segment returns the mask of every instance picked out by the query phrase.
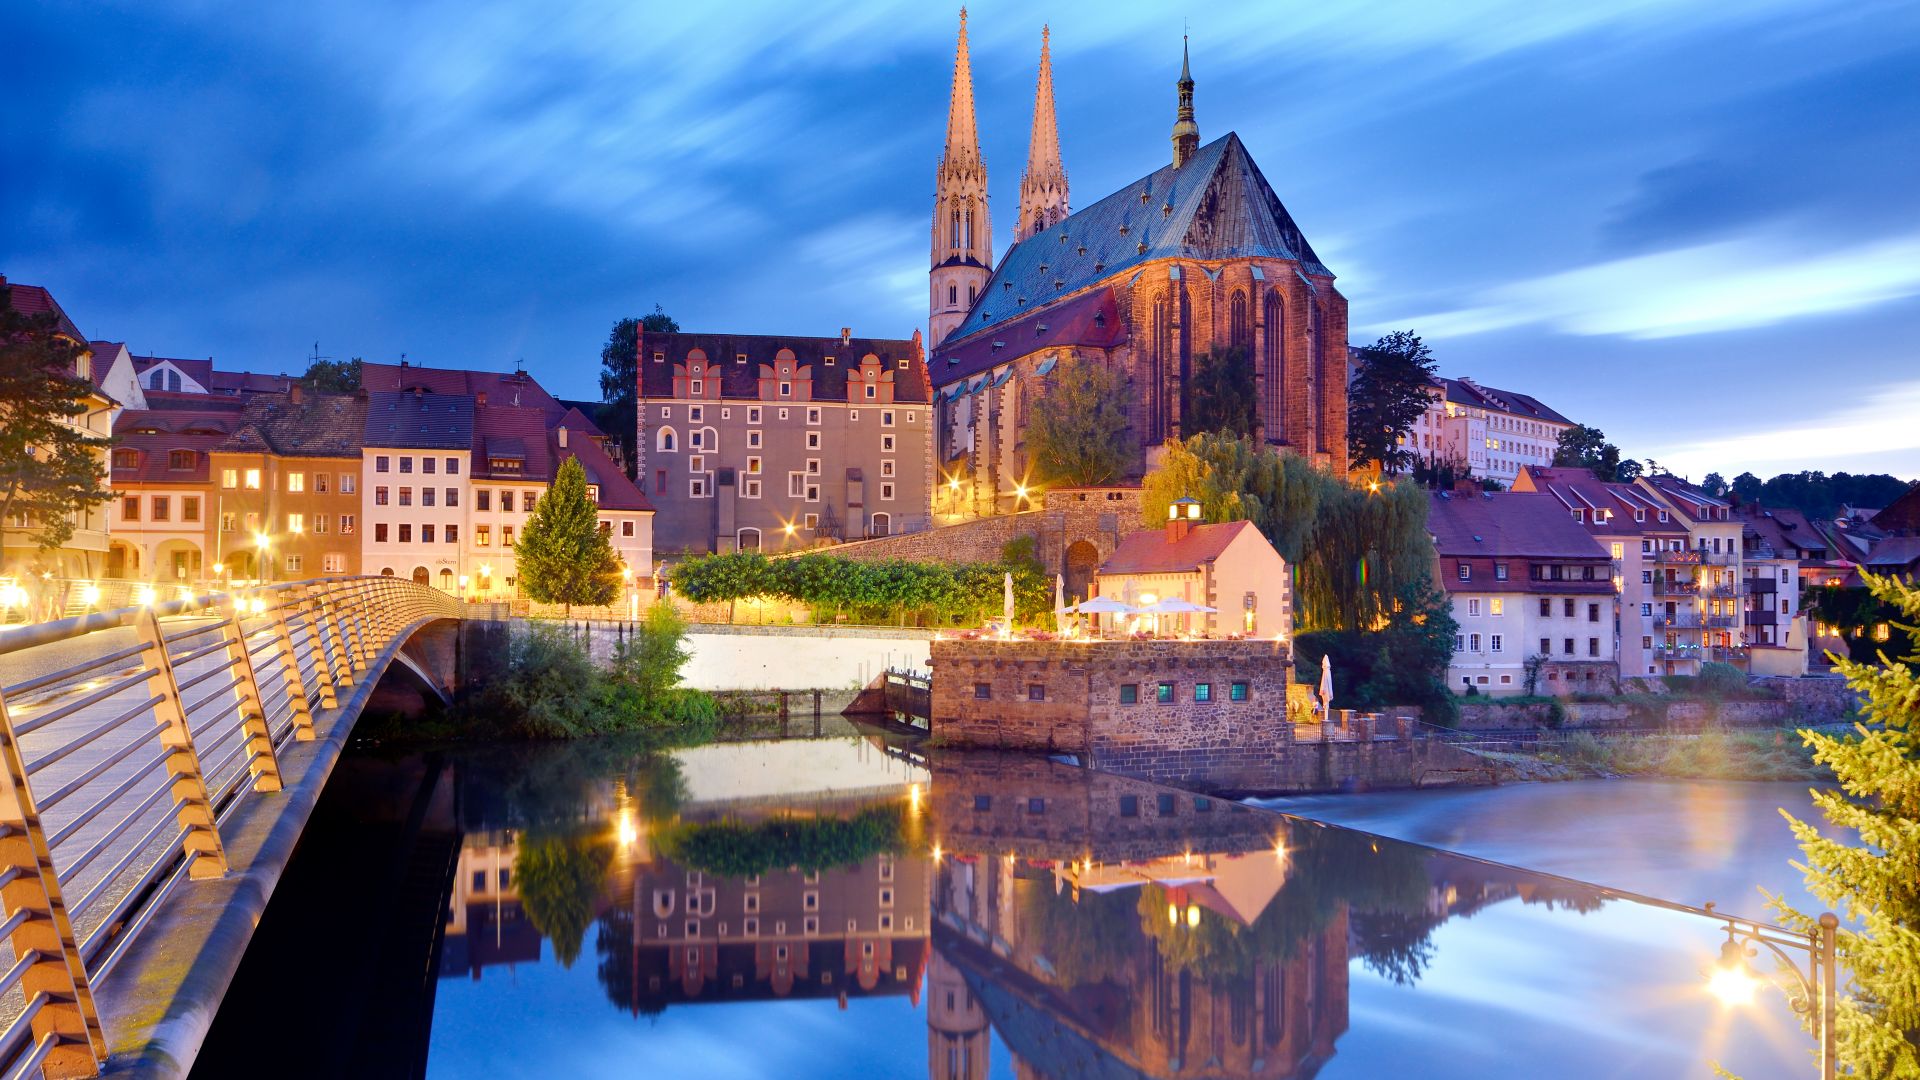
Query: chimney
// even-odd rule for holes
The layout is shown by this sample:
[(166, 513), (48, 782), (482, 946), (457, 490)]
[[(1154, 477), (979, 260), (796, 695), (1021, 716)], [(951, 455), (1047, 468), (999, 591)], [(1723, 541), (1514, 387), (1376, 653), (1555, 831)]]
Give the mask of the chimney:
[(487, 403), (487, 395), (485, 391), (481, 391), (476, 394), (476, 406), (480, 408), (486, 407)]
[(1166, 531), (1167, 544), (1175, 544), (1186, 538), (1193, 526), (1199, 522), (1201, 503), (1189, 497), (1184, 497), (1169, 504)]
[(841, 327), (840, 342), (842, 346), (850, 344), (851, 331), (851, 327)]
[(564, 425), (560, 425), (557, 430), (557, 440), (558, 446), (562, 449), (568, 448), (568, 428)]

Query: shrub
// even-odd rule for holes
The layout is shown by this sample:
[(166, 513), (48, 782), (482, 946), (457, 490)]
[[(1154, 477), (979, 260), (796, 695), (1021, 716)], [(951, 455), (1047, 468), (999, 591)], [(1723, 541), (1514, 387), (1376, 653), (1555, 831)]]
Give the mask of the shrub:
[(1747, 683), (1745, 674), (1732, 665), (1719, 662), (1704, 662), (1695, 680), (1696, 688), (1705, 696), (1716, 698), (1724, 698), (1737, 695), (1745, 690)]
[(592, 660), (585, 645), (566, 627), (538, 623), (518, 624), (510, 632), (502, 663), (485, 687), (459, 704), (455, 732), (469, 738), (569, 739), (627, 732), (650, 733), (658, 745), (689, 745), (712, 740), (718, 729), (719, 708), (710, 694), (676, 686), (686, 655), (682, 642), (685, 624), (664, 605), (656, 605), (631, 642), (617, 648), (612, 670), (604, 670)]
[(906, 812), (903, 806), (889, 805), (866, 809), (850, 817), (780, 818), (751, 825), (733, 821), (678, 826), (657, 838), (661, 853), (689, 868), (719, 875), (743, 878), (790, 866), (809, 871), (852, 865), (880, 853), (900, 853), (908, 849)]

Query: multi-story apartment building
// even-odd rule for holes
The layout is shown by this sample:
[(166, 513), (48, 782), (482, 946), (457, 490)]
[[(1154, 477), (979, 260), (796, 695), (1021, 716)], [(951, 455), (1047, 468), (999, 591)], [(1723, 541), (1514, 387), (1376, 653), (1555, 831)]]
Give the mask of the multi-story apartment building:
[(1682, 635), (1703, 629), (1692, 599), (1681, 597), (1665, 585), (1665, 572), (1673, 558), (1673, 552), (1687, 547), (1687, 530), (1666, 506), (1632, 484), (1599, 481), (1587, 469), (1536, 466), (1523, 470), (1515, 479), (1513, 491), (1552, 494), (1567, 514), (1605, 547), (1614, 565), (1613, 574), (1618, 591), (1615, 625), (1620, 671), (1625, 676), (1695, 673), (1699, 661), (1696, 650), (1683, 647)]
[(363, 515), (362, 564), (368, 573), (404, 577), (455, 592), (464, 569), (461, 531), (465, 527), (469, 464), (474, 437), (474, 401), (468, 394), (432, 394), (417, 386), (410, 392), (373, 391), (367, 394), (360, 481)]
[(1614, 565), (1608, 550), (1568, 513), (1560, 499), (1550, 493), (1441, 493), (1431, 499), (1428, 527), (1437, 551), (1438, 578), (1446, 588), (1459, 629), (1446, 680), (1457, 691), (1495, 696), (1612, 690), (1619, 676), (1614, 625)]
[(154, 584), (196, 585), (210, 578), (221, 557), (212, 545), (211, 523), (217, 518), (217, 498), (213, 486), (212, 452), (228, 439), (242, 418), (237, 402), (220, 402), (208, 408), (126, 409), (116, 419), (114, 434), (118, 442), (112, 449), (110, 482), (115, 495), (110, 512), (112, 538), (105, 576)]
[(361, 442), (366, 424), (367, 400), (358, 394), (308, 394), (296, 384), (286, 393), (262, 393), (248, 397), (232, 435), (212, 450), (214, 552), (216, 561), (232, 580), (291, 580), (361, 572)]
[[(61, 578), (97, 578), (107, 567), (109, 545), (109, 512), (105, 504), (96, 504), (68, 515), (73, 527), (71, 535), (55, 550), (41, 550), (36, 539), (39, 523), (26, 513), (16, 512), (6, 524), (0, 555), (0, 576), (15, 578), (35, 572)], [(96, 372), (86, 338), (48, 290), (40, 286), (11, 283), (0, 274), (0, 301), (25, 316), (49, 318), (58, 337), (81, 348), (71, 374), (88, 381), (92, 389), (80, 397), (81, 412), (60, 418), (60, 422), (89, 436), (105, 438), (112, 434), (114, 418), (121, 405), (100, 389), (100, 372)], [(106, 447), (96, 451), (99, 476), (108, 477), (111, 471)]]
[(778, 550), (924, 529), (930, 524), (931, 432), (930, 384), (918, 340), (856, 338), (844, 330), (838, 338), (644, 332), (639, 342), (637, 474), (649, 500), (659, 509), (656, 546), (663, 555), (742, 549)]
[(1742, 557), (1744, 522), (1733, 514), (1731, 502), (1710, 495), (1678, 478), (1666, 474), (1636, 479), (1635, 486), (1667, 507), (1673, 519), (1687, 529), (1687, 540), (1681, 548), (1661, 551), (1655, 581), (1655, 593), (1677, 601), (1683, 614), (1690, 603), (1698, 624), (1679, 626), (1674, 652), (1684, 657), (1690, 652), (1700, 660), (1723, 662), (1745, 667), (1748, 660), (1744, 633), (1745, 575)]
[(1511, 486), (1525, 468), (1552, 465), (1560, 434), (1572, 427), (1574, 423), (1529, 395), (1484, 386), (1468, 378), (1434, 380), (1429, 408), (1418, 418), (1403, 443), (1429, 464), (1449, 463), (1471, 477), (1493, 479)]

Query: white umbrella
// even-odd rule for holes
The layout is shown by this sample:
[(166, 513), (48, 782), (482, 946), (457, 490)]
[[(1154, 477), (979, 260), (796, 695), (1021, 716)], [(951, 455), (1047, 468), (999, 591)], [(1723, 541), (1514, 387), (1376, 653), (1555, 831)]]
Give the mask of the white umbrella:
[(1319, 692), (1322, 704), (1322, 720), (1331, 720), (1331, 706), (1333, 691), (1333, 681), (1331, 657), (1327, 655), (1322, 658), (1321, 666), (1322, 668)]
[(1055, 603), (1056, 631), (1064, 631), (1067, 611), (1064, 596), (1064, 579), (1063, 575), (1056, 574)]
[(1004, 575), (1003, 605), (1005, 622), (1008, 632), (1012, 630), (1015, 610), (1013, 575), (1009, 572)]
[(1107, 597), (1093, 597), (1080, 603), (1071, 609), (1081, 614), (1139, 614), (1141, 609)]
[(1217, 609), (1193, 603), (1182, 598), (1168, 597), (1139, 609), (1143, 614), (1169, 614), (1214, 613)]

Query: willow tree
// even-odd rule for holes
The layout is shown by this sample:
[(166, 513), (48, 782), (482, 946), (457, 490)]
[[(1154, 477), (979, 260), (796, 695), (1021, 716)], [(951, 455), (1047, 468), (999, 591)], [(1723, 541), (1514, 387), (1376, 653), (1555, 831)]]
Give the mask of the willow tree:
[(1205, 522), (1252, 521), (1291, 565), (1300, 564), (1312, 536), (1321, 500), (1344, 485), (1297, 455), (1222, 434), (1210, 433), (1166, 444), (1163, 464), (1144, 479), (1143, 508), (1149, 528), (1161, 525), (1172, 502), (1184, 497), (1201, 501)]
[[(1850, 993), (1838, 1002), (1837, 1054), (1850, 1075), (1920, 1079), (1920, 668), (1920, 649), (1895, 659), (1884, 654), (1872, 665), (1834, 656), (1835, 666), (1864, 700), (1863, 719), (1848, 737), (1808, 730), (1801, 733), (1816, 761), (1830, 766), (1841, 786), (1811, 793), (1834, 837), (1782, 810), (1802, 847), (1807, 889), (1842, 917), (1837, 939), (1839, 967), (1851, 975)], [(1863, 575), (1874, 596), (1897, 609), (1911, 625), (1920, 625), (1920, 589), (1893, 579)], [(1802, 932), (1816, 930), (1817, 920), (1776, 897), (1771, 901), (1787, 927)]]

